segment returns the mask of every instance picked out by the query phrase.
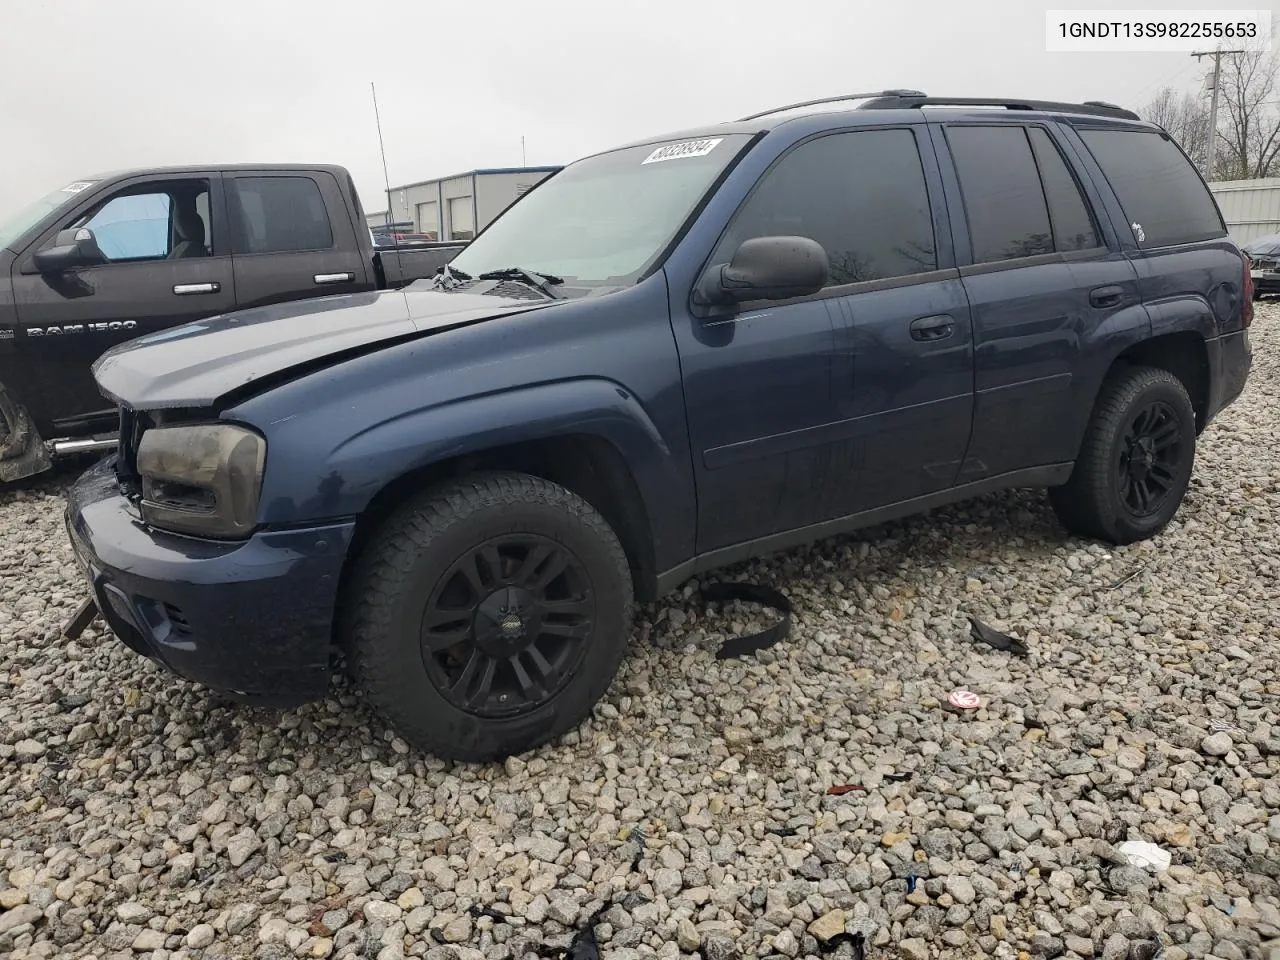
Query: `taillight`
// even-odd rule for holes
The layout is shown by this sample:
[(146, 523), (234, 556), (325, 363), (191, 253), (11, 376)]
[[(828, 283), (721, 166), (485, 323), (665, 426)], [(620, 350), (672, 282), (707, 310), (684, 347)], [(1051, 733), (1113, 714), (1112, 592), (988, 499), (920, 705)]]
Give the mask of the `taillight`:
[(1242, 291), (1243, 300), (1242, 311), (1242, 328), (1250, 327), (1254, 317), (1254, 286), (1251, 268), (1251, 261), (1247, 254), (1242, 253), (1243, 274)]

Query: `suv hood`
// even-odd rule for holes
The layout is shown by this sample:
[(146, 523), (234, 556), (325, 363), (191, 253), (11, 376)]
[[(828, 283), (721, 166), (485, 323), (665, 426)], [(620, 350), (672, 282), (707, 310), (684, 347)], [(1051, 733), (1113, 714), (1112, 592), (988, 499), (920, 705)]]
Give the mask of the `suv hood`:
[(112, 401), (136, 409), (211, 406), (227, 394), (292, 369), (341, 359), (380, 346), (492, 318), (540, 309), (553, 303), (475, 294), (426, 291), (386, 291), (375, 293), (352, 294), (251, 309), (205, 319), (134, 339), (110, 349), (92, 367), (100, 391)]

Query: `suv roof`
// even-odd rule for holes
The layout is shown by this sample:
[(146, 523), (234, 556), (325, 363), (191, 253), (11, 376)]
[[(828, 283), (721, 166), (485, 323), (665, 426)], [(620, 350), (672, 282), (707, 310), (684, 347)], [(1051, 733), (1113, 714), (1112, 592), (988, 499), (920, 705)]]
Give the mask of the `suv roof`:
[(1141, 119), (1133, 112), (1103, 101), (1087, 101), (1079, 104), (1062, 102), (1004, 98), (932, 97), (920, 91), (908, 90), (887, 90), (877, 92), (845, 94), (779, 106), (741, 118), (739, 122), (746, 122), (788, 111), (843, 101), (865, 100), (853, 109), (906, 109), (930, 106), (960, 106), (1001, 107), (1011, 110), (1077, 114), (1135, 121)]
[[(1134, 112), (1104, 101), (1090, 101), (1075, 103), (1017, 98), (933, 97), (920, 91), (896, 89), (871, 92), (836, 95), (773, 107), (732, 121), (653, 136), (631, 142), (625, 146), (637, 146), (668, 140), (722, 136), (726, 134), (755, 134), (764, 132), (787, 123), (823, 115), (837, 116), (841, 113), (858, 113), (871, 110), (920, 110), (930, 107), (1002, 108), (1008, 111), (1084, 116), (1130, 123), (1146, 123)], [(822, 111), (804, 109), (854, 101), (864, 101), (850, 106), (847, 111)], [(794, 111), (797, 115), (784, 117), (777, 115)]]

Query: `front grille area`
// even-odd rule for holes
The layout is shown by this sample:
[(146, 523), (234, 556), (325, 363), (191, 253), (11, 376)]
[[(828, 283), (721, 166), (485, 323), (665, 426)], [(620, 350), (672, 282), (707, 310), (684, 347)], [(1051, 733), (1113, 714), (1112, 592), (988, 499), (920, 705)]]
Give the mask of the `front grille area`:
[(164, 603), (163, 606), (164, 611), (175, 634), (183, 636), (190, 636), (191, 632), (190, 626), (186, 618), (181, 609), (170, 603)]

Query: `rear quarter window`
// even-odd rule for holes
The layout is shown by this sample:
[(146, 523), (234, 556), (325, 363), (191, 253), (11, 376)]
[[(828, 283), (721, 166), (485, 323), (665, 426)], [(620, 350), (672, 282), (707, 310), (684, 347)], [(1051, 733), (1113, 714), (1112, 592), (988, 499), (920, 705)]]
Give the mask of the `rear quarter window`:
[(1123, 209), (1131, 231), (1139, 247), (1147, 248), (1208, 240), (1226, 236), (1226, 230), (1213, 198), (1198, 173), (1174, 142), (1157, 131), (1092, 128), (1079, 130), (1080, 135), (1104, 173)]

